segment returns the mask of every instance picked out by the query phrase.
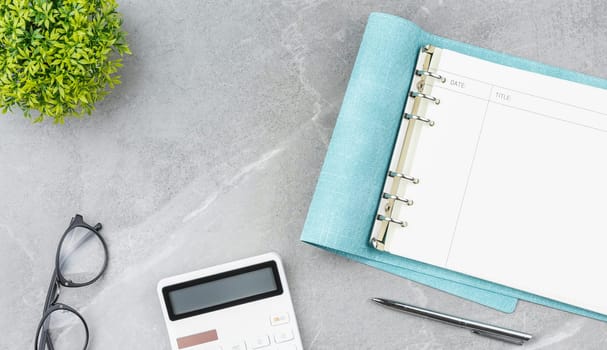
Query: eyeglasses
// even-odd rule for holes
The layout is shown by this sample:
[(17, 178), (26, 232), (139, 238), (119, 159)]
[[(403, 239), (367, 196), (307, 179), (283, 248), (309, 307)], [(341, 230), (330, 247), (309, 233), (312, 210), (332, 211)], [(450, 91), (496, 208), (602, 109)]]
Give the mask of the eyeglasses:
[(107, 246), (99, 232), (102, 228), (100, 222), (94, 226), (86, 224), (81, 215), (76, 215), (60, 239), (55, 258), (55, 266), (45, 301), (43, 315), (37, 329), (35, 341), (35, 350), (86, 350), (89, 340), (89, 329), (84, 319), (73, 307), (57, 302), (61, 286), (68, 287), (81, 287), (89, 285), (98, 280), (107, 268), (108, 260)]

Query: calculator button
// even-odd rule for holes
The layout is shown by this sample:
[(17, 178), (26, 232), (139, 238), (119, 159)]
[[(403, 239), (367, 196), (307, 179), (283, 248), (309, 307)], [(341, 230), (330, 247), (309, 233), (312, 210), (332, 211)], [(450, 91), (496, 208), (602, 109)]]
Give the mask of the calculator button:
[(246, 342), (248, 348), (253, 349), (257, 349), (269, 346), (270, 344), (270, 340), (268, 336), (267, 335), (263, 335), (252, 339)]
[(289, 341), (293, 339), (294, 337), (293, 332), (289, 329), (284, 329), (274, 333), (274, 339), (276, 343), (281, 343)]
[(289, 322), (289, 317), (288, 313), (279, 313), (281, 314), (276, 314), (271, 316), (270, 321), (271, 319), (271, 325), (274, 326), (285, 324)]
[(247, 349), (245, 344), (244, 342), (240, 342), (240, 343), (231, 344), (230, 346), (225, 347), (225, 350), (245, 350)]

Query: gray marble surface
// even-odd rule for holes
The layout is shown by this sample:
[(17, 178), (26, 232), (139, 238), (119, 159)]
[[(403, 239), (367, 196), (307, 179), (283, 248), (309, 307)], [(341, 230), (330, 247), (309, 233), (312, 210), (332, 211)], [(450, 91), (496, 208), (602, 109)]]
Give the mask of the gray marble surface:
[(57, 241), (74, 213), (82, 213), (89, 222), (102, 222), (112, 258), (105, 277), (90, 287), (62, 291), (61, 300), (83, 312), (92, 330), (91, 349), (169, 349), (168, 340), (155, 290), (156, 282), (163, 277), (273, 250), (284, 257), (305, 349), (512, 349), (510, 345), (474, 336), (465, 331), (384, 310), (366, 301), (370, 296), (385, 296), (534, 333), (536, 337), (525, 349), (607, 349), (607, 324), (521, 301), (514, 314), (504, 314), (368, 267), (304, 244), (298, 240), (369, 12), (383, 11), (411, 19), (430, 32), (487, 48), (607, 78), (607, 9), (603, 2), (539, 1), (463, 2), (429, 1), (386, 2), (374, 1), (200, 1), (121, 0), (121, 7), (133, 54), (125, 60), (122, 85), (100, 105), (93, 116), (59, 125), (48, 123), (33, 125), (16, 113), (0, 117), (0, 328), (0, 349), (31, 349), (49, 278)]

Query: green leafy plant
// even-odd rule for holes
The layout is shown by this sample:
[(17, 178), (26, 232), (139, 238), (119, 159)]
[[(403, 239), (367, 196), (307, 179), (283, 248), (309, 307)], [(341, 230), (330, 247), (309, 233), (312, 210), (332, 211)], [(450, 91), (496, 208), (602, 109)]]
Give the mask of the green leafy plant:
[(94, 104), (102, 99), (115, 85), (120, 83), (120, 77), (115, 74), (122, 65), (122, 55), (131, 53), (125, 38), (126, 33), (121, 29), (122, 17), (117, 11), (118, 6), (115, 0), (0, 0), (0, 106), (4, 114), (16, 106), (22, 110), (25, 116), (38, 123), (48, 116), (56, 123), (63, 123), (66, 117), (81, 116), (85, 113), (90, 114), (94, 109)]

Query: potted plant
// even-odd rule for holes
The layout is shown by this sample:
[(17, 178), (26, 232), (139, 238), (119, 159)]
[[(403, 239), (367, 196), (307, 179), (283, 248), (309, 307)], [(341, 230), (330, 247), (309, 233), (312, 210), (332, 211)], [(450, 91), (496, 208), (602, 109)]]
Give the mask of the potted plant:
[(66, 117), (79, 117), (94, 110), (95, 103), (101, 100), (115, 85), (120, 83), (120, 78), (116, 73), (121, 66), (122, 56), (130, 53), (125, 37), (126, 33), (121, 29), (122, 19), (117, 10), (116, 0), (0, 0), (0, 106), (4, 114), (16, 107), (22, 110), (25, 116), (38, 123), (49, 117), (56, 123), (63, 123)]

